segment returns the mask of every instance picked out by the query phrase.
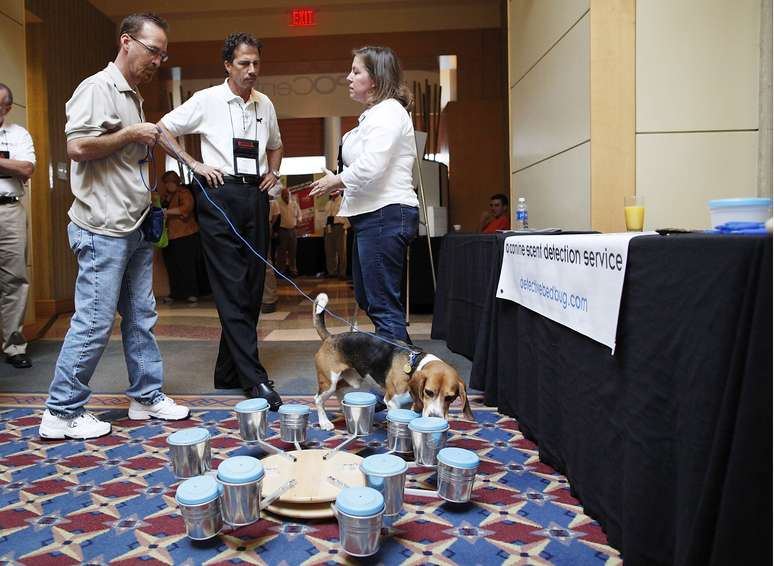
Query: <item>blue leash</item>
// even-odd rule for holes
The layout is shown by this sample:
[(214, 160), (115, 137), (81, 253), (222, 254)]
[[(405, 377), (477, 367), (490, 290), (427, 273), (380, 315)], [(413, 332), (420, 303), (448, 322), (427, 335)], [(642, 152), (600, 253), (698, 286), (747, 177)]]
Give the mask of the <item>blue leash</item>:
[[(265, 258), (241, 235), (228, 216), (226, 212), (211, 199), (209, 191), (200, 181), (193, 170), (176, 150), (174, 145), (164, 130), (160, 128), (160, 133), (164, 136), (169, 146), (173, 150), (175, 159), (190, 171), (191, 177), (199, 186), (208, 201), (223, 217), (235, 235), (256, 257), (262, 261), (280, 277), (292, 285), (298, 293), (313, 304), (315, 303), (314, 299), (306, 293), (291, 279), (277, 269)], [(418, 354), (415, 350), (404, 345), (380, 336), (375, 333), (359, 330), (348, 320), (331, 311), (326, 306), (322, 310), (333, 318), (343, 322), (349, 326), (351, 332), (360, 332), (370, 335), (379, 340), (410, 353), (412, 360)], [(153, 163), (152, 150), (150, 146), (145, 160)], [(141, 171), (141, 177), (146, 187), (145, 181)]]

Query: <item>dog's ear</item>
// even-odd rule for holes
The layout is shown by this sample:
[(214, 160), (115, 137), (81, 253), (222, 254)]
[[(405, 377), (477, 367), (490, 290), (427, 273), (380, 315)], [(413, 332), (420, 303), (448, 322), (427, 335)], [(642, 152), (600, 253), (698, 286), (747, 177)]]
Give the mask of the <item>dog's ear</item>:
[(413, 406), (413, 410), (421, 414), (424, 407), (423, 398), (423, 393), (425, 384), (427, 377), (423, 371), (416, 371), (411, 377), (409, 381), (409, 389), (413, 398), (414, 403)]
[(471, 421), (475, 421), (469, 402), (466, 390), (466, 386), (463, 380), (457, 375), (458, 394), (463, 404), (463, 414), (467, 419)]

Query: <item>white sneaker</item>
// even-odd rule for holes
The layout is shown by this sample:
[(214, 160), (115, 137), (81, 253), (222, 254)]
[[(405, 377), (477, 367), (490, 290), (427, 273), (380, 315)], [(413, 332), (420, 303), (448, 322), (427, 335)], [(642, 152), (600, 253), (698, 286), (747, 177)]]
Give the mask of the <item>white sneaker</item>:
[(39, 437), (47, 439), (62, 439), (66, 438), (80, 440), (91, 439), (101, 437), (110, 434), (111, 430), (111, 424), (100, 420), (95, 416), (89, 412), (85, 412), (74, 418), (70, 419), (64, 419), (53, 414), (47, 409), (43, 414), (39, 428)]
[(185, 419), (189, 416), (190, 411), (187, 407), (176, 404), (174, 400), (164, 395), (160, 400), (150, 406), (141, 404), (134, 399), (130, 400), (130, 404), (128, 412), (129, 419), (134, 420), (146, 420), (153, 418), (175, 421)]

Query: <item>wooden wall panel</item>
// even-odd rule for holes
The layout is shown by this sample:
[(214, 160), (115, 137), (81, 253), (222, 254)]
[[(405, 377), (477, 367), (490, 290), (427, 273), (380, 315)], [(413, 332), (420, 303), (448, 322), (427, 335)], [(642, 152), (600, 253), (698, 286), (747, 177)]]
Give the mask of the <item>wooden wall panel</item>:
[[(262, 54), (261, 73), (267, 75), (321, 74), (338, 72), (346, 74), (351, 65), (351, 50), (364, 45), (387, 45), (395, 49), (405, 70), (438, 70), (438, 55), (453, 54), (458, 55), (458, 100), (475, 99), (501, 99), (503, 95), (500, 86), (507, 80), (503, 49), (503, 32), (498, 28), (469, 30), (451, 30), (432, 32), (406, 32), (344, 35), (316, 37), (274, 38), (265, 39)], [(169, 47), (170, 59), (161, 72), (166, 79), (172, 66), (180, 66), (185, 79), (225, 77), (221, 59), (222, 41), (172, 42)], [(147, 109), (153, 104), (167, 105), (163, 100), (146, 96)]]
[[(42, 43), (30, 44), (30, 48), (38, 51), (36, 57), (46, 78), (46, 93), (29, 92), (27, 97), (32, 98), (45, 94), (48, 99), (48, 152), (55, 171), (58, 162), (68, 163), (64, 130), (66, 119), (64, 109), (76, 86), (86, 77), (98, 71), (116, 56), (115, 25), (85, 0), (70, 0), (66, 2), (53, 2), (45, 0), (27, 0), (27, 9), (42, 20), (40, 35)], [(32, 216), (33, 229), (47, 222), (50, 228), (50, 263), (41, 265), (35, 274), (50, 280), (39, 288), (49, 290), (50, 296), (37, 298), (61, 304), (72, 300), (77, 267), (67, 241), (66, 227), (69, 220), (67, 213), (72, 202), (69, 181), (55, 179), (53, 191), (48, 191), (50, 216)], [(40, 162), (38, 167), (46, 171), (48, 165)], [(36, 140), (38, 146), (46, 140)], [(41, 190), (47, 191), (47, 184)]]
[(635, 0), (621, 0), (612, 3), (606, 0), (591, 0), (590, 77), (590, 112), (593, 147), (591, 154), (591, 228), (604, 232), (618, 232), (626, 230), (622, 212), (624, 197), (635, 193), (635, 116)]
[(482, 211), (487, 209), (490, 195), (497, 193), (508, 193), (509, 180), (502, 150), (507, 144), (508, 126), (499, 107), (487, 101), (480, 100), (465, 102), (450, 102), (444, 111), (445, 131), (448, 136), (449, 168), (449, 225), (461, 224), (464, 231), (476, 232)]
[(290, 118), (278, 120), (283, 143), (284, 153), (284, 157), (293, 157), (316, 156), (325, 155), (324, 146), (324, 129), (323, 118)]

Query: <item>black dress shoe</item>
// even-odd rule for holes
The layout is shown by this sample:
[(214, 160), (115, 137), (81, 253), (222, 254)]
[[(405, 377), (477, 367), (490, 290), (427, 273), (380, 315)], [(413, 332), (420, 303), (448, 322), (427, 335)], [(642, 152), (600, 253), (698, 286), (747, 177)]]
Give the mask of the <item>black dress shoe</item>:
[(18, 369), (31, 368), (32, 364), (30, 358), (25, 354), (19, 354), (15, 355), (6, 357), (6, 362), (12, 365)]
[(264, 398), (269, 404), (270, 410), (276, 412), (283, 403), (283, 402), (280, 396), (273, 388), (273, 381), (263, 381), (245, 391), (245, 395), (249, 398)]

